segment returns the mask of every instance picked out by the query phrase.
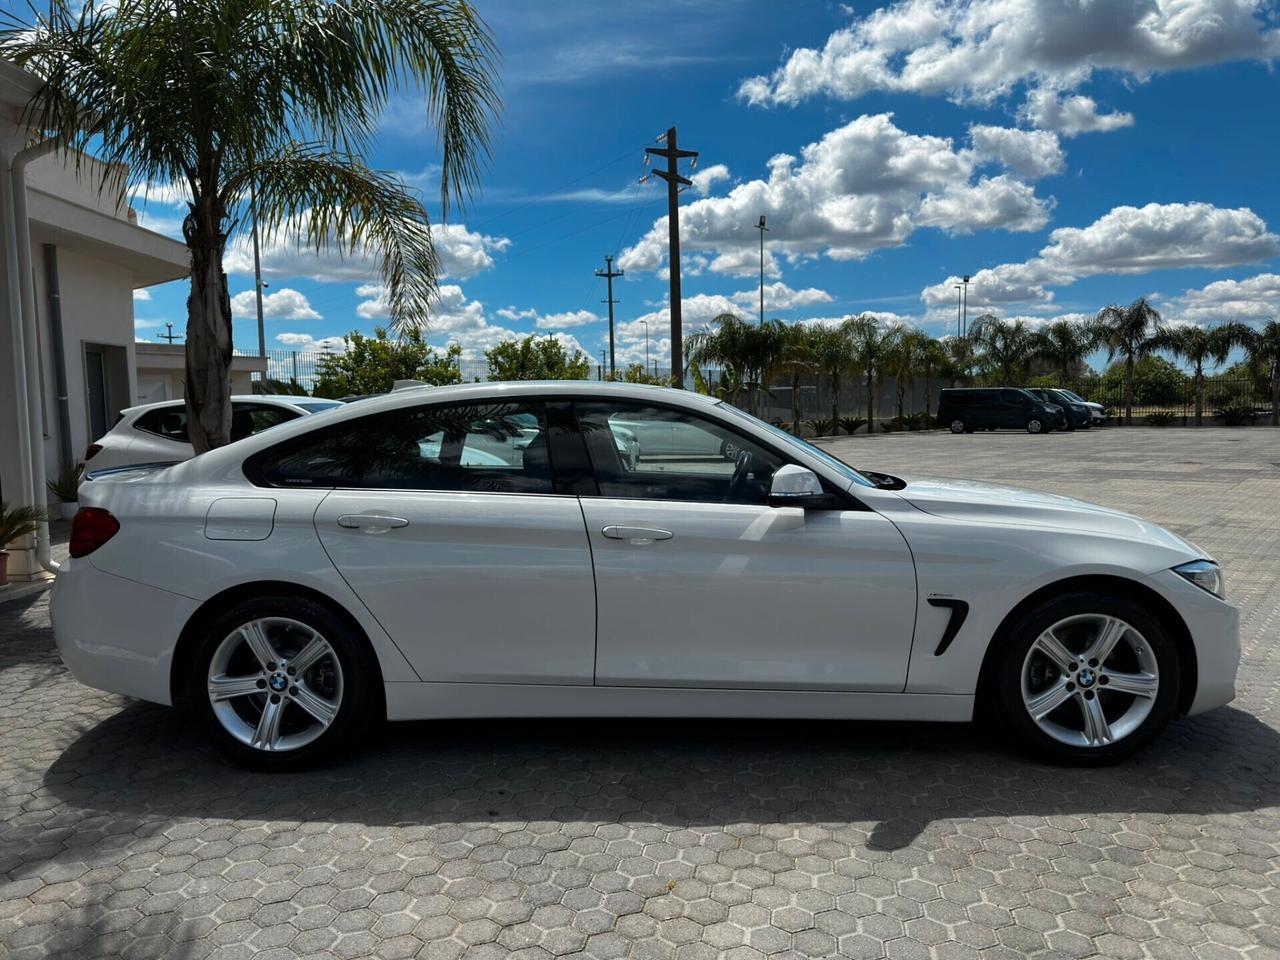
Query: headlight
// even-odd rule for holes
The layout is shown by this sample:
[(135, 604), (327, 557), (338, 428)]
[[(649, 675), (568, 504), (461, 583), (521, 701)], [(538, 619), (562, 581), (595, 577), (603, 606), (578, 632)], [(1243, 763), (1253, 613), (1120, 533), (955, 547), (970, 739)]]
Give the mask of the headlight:
[(1224, 583), (1219, 566), (1214, 562), (1202, 559), (1189, 562), (1173, 568), (1176, 573), (1210, 593), (1220, 598), (1224, 598)]

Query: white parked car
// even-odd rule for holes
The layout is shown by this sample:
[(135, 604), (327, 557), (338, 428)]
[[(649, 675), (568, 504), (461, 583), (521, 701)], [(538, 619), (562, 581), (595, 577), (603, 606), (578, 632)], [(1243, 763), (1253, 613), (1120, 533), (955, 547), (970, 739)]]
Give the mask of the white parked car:
[[(190, 459), (194, 454), (187, 432), (187, 417), (184, 400), (172, 400), (136, 406), (123, 410), (116, 422), (104, 436), (90, 444), (85, 453), (86, 469), (90, 471), (144, 463), (172, 463)], [(342, 406), (341, 401), (299, 396), (232, 396), (232, 422), (231, 439), (235, 441), (296, 418)]]
[(1065, 394), (1070, 399), (1088, 408), (1091, 418), (1092, 425), (1105, 425), (1108, 417), (1106, 409), (1103, 405), (1095, 402), (1085, 400), (1073, 391), (1060, 388), (1058, 392)]
[[(116, 471), (86, 482), (52, 603), (58, 648), (74, 675), (91, 686), (164, 704), (183, 704), (223, 749), (242, 761), (272, 768), (325, 758), (381, 718), (584, 716), (824, 717), (961, 721), (990, 709), (1041, 758), (1106, 762), (1137, 750), (1175, 716), (1208, 710), (1232, 700), (1239, 653), (1237, 610), (1224, 600), (1220, 568), (1198, 548), (1144, 520), (1067, 498), (958, 481), (906, 480), (859, 470), (716, 399), (651, 386), (568, 382), (464, 385), (366, 400), (319, 418), (302, 418), (175, 466)], [(689, 434), (650, 459), (633, 425), (659, 420)], [(625, 423), (639, 455), (630, 463), (613, 432)]]

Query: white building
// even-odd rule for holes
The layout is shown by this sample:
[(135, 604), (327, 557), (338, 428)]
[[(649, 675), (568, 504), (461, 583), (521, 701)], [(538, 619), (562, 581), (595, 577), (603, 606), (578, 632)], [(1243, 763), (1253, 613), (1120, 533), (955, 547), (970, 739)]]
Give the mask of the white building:
[[(138, 226), (124, 196), (124, 171), (110, 171), (93, 158), (81, 157), (78, 172), (74, 161), (29, 144), (37, 139), (19, 123), (39, 81), (8, 62), (0, 60), (0, 498), (12, 505), (46, 502), (44, 480), (81, 461), (86, 445), (110, 427), (120, 410), (138, 401), (138, 380), (133, 307), (133, 290), (183, 277), (190, 271), (184, 244)], [(10, 579), (28, 579), (41, 575), (34, 542), (20, 542), (10, 545)], [(107, 188), (99, 190), (105, 172)]]

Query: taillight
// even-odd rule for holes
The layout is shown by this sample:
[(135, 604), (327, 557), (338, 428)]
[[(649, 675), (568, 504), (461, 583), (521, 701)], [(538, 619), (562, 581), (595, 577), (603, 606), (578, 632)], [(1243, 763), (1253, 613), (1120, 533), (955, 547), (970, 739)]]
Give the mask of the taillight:
[(107, 510), (94, 507), (82, 507), (76, 513), (72, 522), (72, 529), (69, 544), (69, 553), (72, 558), (84, 557), (95, 551), (113, 537), (121, 529), (118, 520)]
[(83, 459), (86, 463), (87, 462), (103, 449), (102, 445), (95, 443), (91, 443), (86, 449)]

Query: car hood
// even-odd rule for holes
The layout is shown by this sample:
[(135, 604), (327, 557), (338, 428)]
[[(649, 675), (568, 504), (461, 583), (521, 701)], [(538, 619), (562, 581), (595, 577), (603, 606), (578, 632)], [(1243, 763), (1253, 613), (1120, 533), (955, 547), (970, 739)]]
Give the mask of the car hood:
[(928, 478), (907, 478), (907, 486), (897, 494), (920, 510), (936, 516), (954, 519), (1051, 527), (1090, 532), (1122, 539), (1142, 541), (1185, 552), (1189, 559), (1208, 556), (1192, 544), (1159, 526), (1129, 514), (1068, 497), (1023, 489), (963, 480)]

